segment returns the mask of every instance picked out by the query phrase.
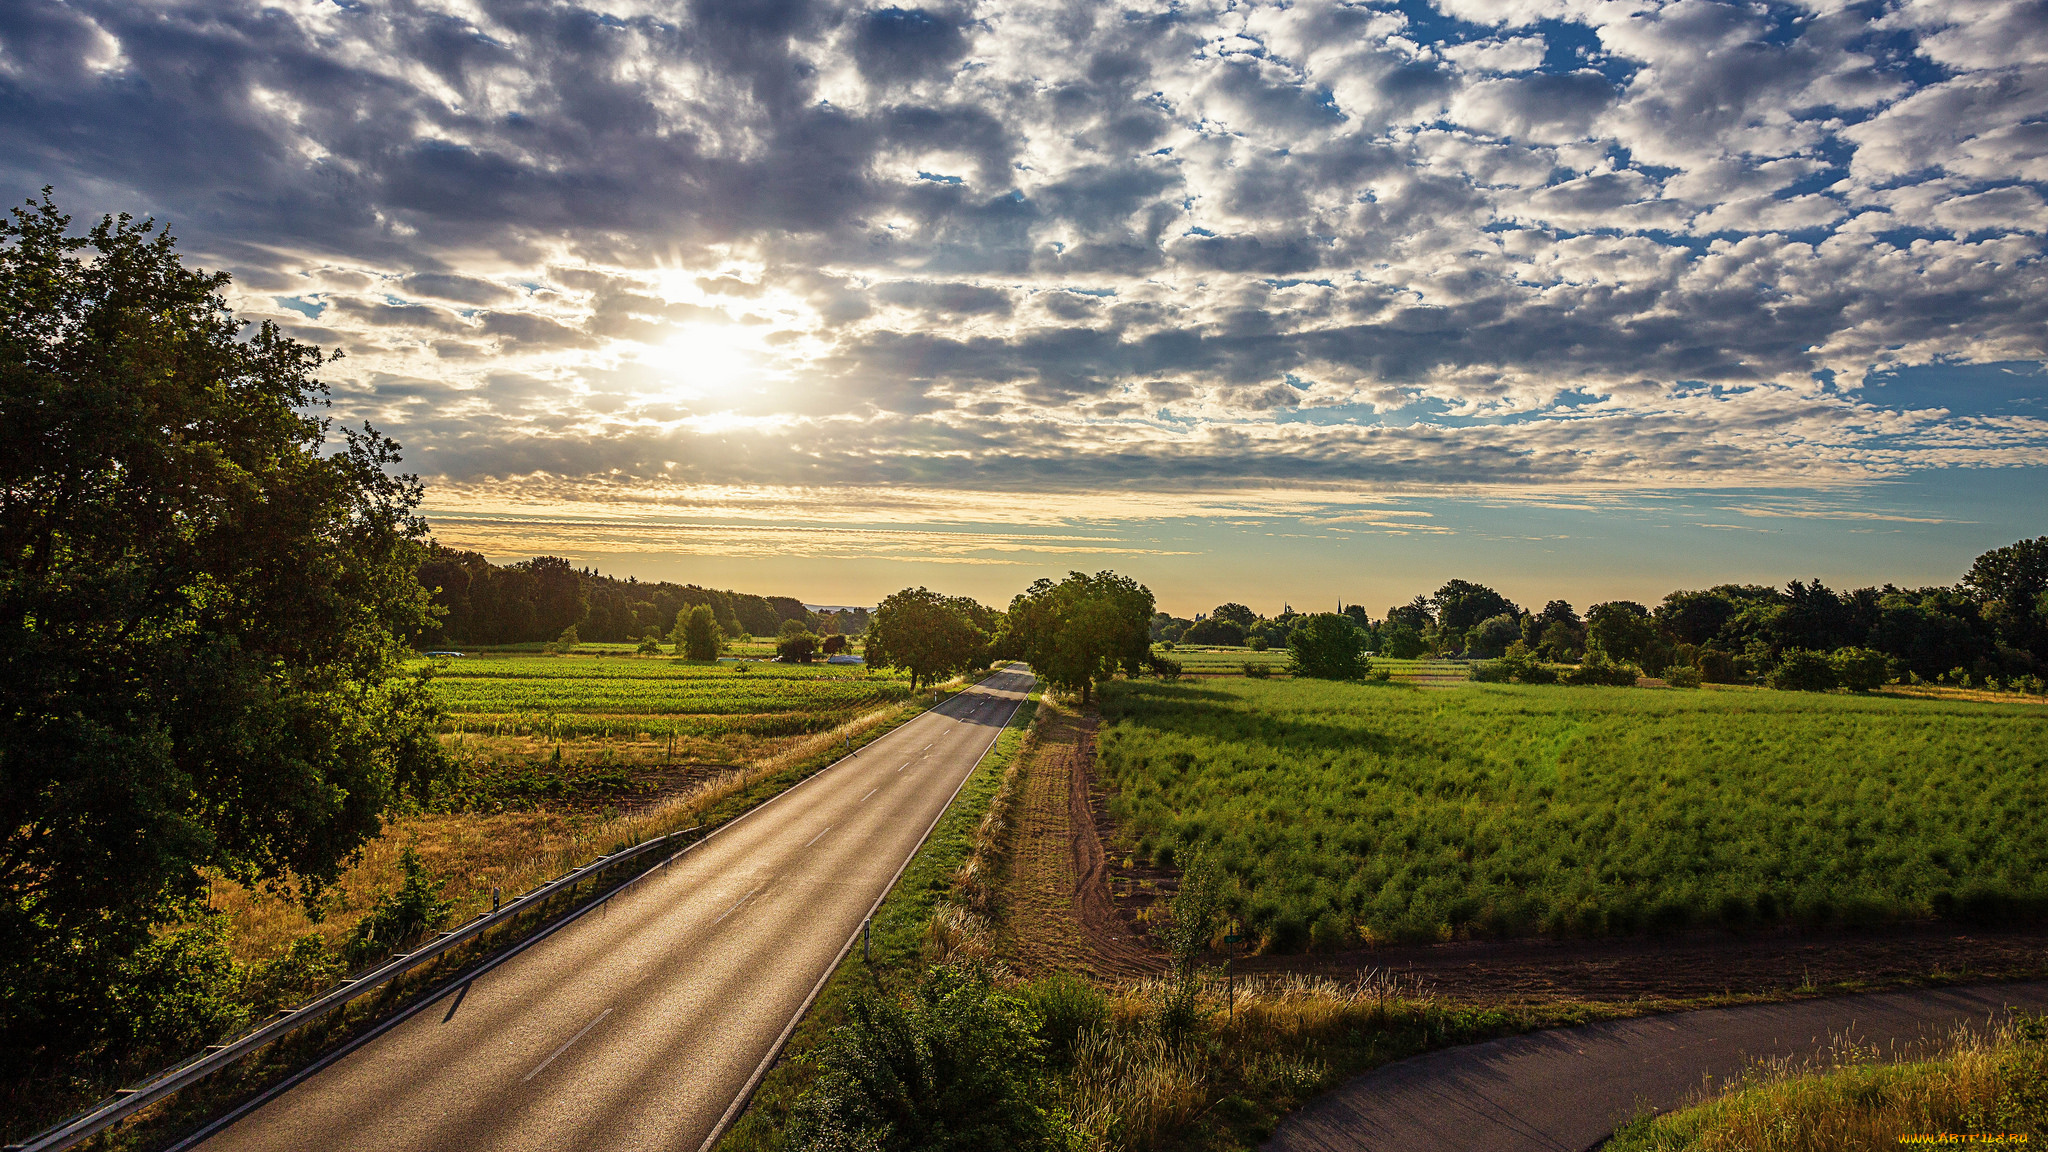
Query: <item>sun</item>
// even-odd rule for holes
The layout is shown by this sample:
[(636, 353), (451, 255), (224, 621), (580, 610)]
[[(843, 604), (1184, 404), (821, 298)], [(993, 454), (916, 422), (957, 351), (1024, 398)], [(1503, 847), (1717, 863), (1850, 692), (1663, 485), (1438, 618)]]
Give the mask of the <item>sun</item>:
[(764, 353), (752, 333), (736, 325), (700, 324), (681, 325), (665, 342), (649, 346), (641, 357), (665, 387), (698, 396), (715, 397), (749, 390), (759, 381)]

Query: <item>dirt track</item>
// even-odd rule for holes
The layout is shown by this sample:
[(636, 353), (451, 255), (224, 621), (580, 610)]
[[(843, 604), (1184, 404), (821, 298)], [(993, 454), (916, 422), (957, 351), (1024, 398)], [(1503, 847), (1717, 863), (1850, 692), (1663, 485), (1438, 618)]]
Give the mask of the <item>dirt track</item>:
[(1016, 849), (1012, 858), (1010, 931), (1013, 957), (1029, 971), (1080, 970), (1111, 978), (1157, 973), (1163, 963), (1137, 926), (1120, 913), (1112, 896), (1110, 865), (1097, 832), (1097, 813), (1091, 786), (1095, 719), (1049, 704), (1038, 741), (1024, 764), (1025, 782)]

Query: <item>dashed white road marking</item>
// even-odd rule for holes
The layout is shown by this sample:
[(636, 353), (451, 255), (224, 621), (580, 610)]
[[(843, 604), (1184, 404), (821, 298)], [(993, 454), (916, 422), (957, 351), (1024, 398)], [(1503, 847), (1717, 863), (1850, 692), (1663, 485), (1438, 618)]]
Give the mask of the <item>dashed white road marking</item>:
[(570, 1047), (579, 1040), (612, 1012), (613, 1008), (607, 1008), (581, 1030), (561, 1045), (522, 1079), (522, 1083), (530, 1081)]
[(720, 922), (735, 911), (755, 894), (759, 891), (762, 886), (758, 885), (737, 901), (714, 921), (714, 925)]
[(810, 841), (806, 843), (805, 848), (809, 847), (813, 845), (825, 834), (831, 830), (833, 826), (828, 826), (822, 830)]

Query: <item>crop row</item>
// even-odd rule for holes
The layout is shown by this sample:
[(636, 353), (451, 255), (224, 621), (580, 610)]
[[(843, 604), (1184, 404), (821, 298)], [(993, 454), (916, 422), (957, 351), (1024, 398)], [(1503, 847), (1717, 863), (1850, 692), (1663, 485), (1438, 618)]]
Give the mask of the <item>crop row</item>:
[(631, 713), (647, 714), (688, 713), (735, 714), (847, 708), (908, 698), (909, 686), (901, 681), (741, 678), (645, 680), (641, 679), (486, 679), (450, 677), (434, 681), (434, 690), (446, 709), (455, 712), (513, 713), (518, 712)]
[(2048, 720), (2044, 708), (1733, 691), (1704, 693), (1477, 686), (1447, 692), (1322, 682), (1225, 680), (1194, 683), (1119, 682), (1106, 692), (1100, 766), (1114, 793), (1110, 810), (1138, 853), (1169, 866), (1192, 852), (1214, 857), (1232, 879), (1233, 913), (1278, 950), (1460, 934), (1605, 934), (1690, 924), (1875, 921), (1942, 915), (2000, 920), (2048, 910)]

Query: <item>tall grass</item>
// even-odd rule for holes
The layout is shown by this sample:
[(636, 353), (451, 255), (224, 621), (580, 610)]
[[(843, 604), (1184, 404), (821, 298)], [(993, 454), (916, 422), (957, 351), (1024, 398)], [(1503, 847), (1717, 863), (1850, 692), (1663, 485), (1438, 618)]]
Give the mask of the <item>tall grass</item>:
[(1231, 875), (1231, 914), (1269, 950), (1351, 946), (1363, 941), (1519, 933), (1606, 934), (1698, 924), (1863, 923), (1941, 915), (1990, 923), (2040, 915), (2048, 900), (2048, 716), (2040, 708), (1730, 690), (1703, 692), (1476, 685), (1445, 691), (1307, 681), (1218, 680), (1198, 684), (1121, 682), (1105, 689), (1101, 773), (1116, 793), (1110, 808), (1135, 853), (1167, 866), (1195, 851), (1211, 856)]
[(1869, 1152), (1922, 1145), (1980, 1147), (2036, 1142), (2048, 1133), (2048, 1030), (2039, 1018), (2020, 1017), (1989, 1028), (1960, 1030), (1939, 1057), (1900, 1064), (1867, 1063), (1876, 1054), (1845, 1050), (1845, 1058), (1813, 1067), (1783, 1061), (1757, 1067), (1737, 1090), (1721, 1098), (1662, 1117), (1641, 1119), (1623, 1128), (1604, 1148), (1609, 1152)]

